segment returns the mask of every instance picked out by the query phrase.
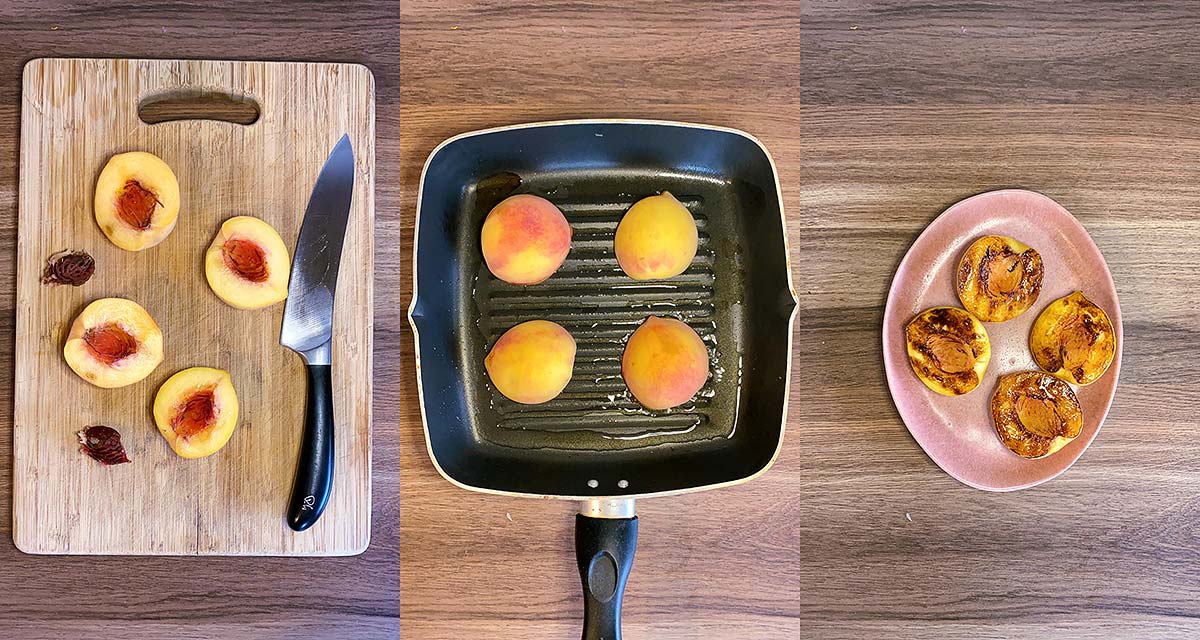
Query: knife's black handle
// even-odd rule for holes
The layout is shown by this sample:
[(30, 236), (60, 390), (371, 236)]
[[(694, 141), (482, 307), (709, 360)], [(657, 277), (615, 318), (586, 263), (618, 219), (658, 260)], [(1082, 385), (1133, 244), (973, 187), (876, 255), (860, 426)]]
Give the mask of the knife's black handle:
[(307, 369), (308, 387), (304, 429), (295, 478), (287, 513), (287, 521), (290, 528), (296, 531), (304, 531), (319, 519), (325, 508), (331, 491), (334, 465), (334, 433), (331, 371), (330, 365), (316, 365), (308, 364)]

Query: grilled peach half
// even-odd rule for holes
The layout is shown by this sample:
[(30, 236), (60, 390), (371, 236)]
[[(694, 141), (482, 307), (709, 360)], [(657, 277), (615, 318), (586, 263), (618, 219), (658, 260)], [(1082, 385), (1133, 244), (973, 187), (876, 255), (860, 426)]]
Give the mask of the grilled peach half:
[(1001, 377), (991, 402), (991, 413), (995, 430), (1005, 446), (1021, 457), (1035, 459), (1053, 454), (1079, 435), (1082, 429), (1082, 410), (1070, 385), (1058, 378), (1043, 372), (1029, 371), (1010, 374)]
[(139, 251), (156, 245), (163, 241), (175, 227), (180, 205), (179, 187), (175, 174), (165, 162), (153, 154), (142, 152), (130, 152), (112, 156), (103, 169), (97, 181), (94, 199), (94, 213), (96, 221), (109, 240), (119, 247), (129, 251)]
[(206, 253), (205, 262), (206, 279), (214, 293), (229, 305), (244, 309), (259, 309), (287, 298), (290, 269), (290, 262), (287, 248), (279, 234), (267, 223), (252, 216), (238, 216), (227, 220), (222, 224)]
[(533, 320), (513, 326), (499, 338), (484, 360), (485, 369), (497, 390), (507, 398), (522, 404), (539, 404), (547, 402), (558, 396), (566, 386), (572, 375), (576, 350), (575, 340), (565, 329), (556, 323), (544, 320)]
[(533, 285), (548, 279), (563, 263), (569, 252), (572, 234), (572, 229), (561, 211), (547, 199), (527, 194), (508, 197), (495, 206), (486, 217), (481, 232), (481, 246), (484, 259), (492, 274), (503, 281), (517, 285)]
[(105, 298), (93, 301), (74, 319), (64, 347), (64, 357), (71, 369), (87, 382), (102, 388), (115, 388), (129, 385), (145, 379), (163, 360), (163, 334), (154, 320), (145, 309), (133, 301), (121, 298)]
[(614, 248), (619, 265), (629, 277), (636, 280), (665, 279), (680, 275), (688, 268), (696, 255), (698, 243), (698, 233), (695, 221), (688, 209), (667, 191), (659, 195), (645, 198), (634, 204), (623, 216), (615, 233)]
[(1044, 270), (1040, 254), (1034, 249), (1009, 237), (990, 235), (979, 238), (971, 244), (961, 257), (956, 276), (956, 290), (964, 308), (977, 318), (985, 322), (1002, 322), (1015, 318), (1032, 306), (1036, 301), (1041, 290)]
[(905, 328), (907, 352), (911, 367), (924, 384), (932, 390), (942, 395), (955, 396), (970, 392), (979, 385), (990, 361), (991, 350), (989, 338), (982, 323), (964, 310), (953, 307), (935, 307), (926, 310), (914, 317)]
[(239, 404), (229, 373), (219, 369), (203, 367), (192, 367), (175, 373), (161, 385), (154, 400), (153, 413), (156, 426), (176, 454), (185, 458), (201, 458), (217, 452), (228, 442), (238, 421)]
[(1041, 369), (1075, 384), (1087, 385), (1102, 377), (1111, 364), (1115, 353), (1116, 339), (1112, 324), (1105, 312), (1085, 297), (1082, 292), (1077, 291), (1053, 302), (1044, 309), (1033, 324), (1030, 334), (1030, 348), (1035, 361)]
[(629, 337), (622, 358), (622, 375), (631, 393), (645, 407), (654, 411), (675, 407), (691, 400), (706, 382), (709, 372), (709, 354), (702, 340), (690, 326), (680, 320), (650, 316)]

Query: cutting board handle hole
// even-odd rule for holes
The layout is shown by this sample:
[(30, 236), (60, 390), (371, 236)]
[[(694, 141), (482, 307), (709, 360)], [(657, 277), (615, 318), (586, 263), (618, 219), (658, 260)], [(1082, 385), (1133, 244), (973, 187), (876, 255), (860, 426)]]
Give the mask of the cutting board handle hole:
[(143, 122), (150, 125), (168, 122), (186, 120), (212, 120), (244, 125), (254, 124), (259, 118), (261, 113), (258, 103), (251, 97), (218, 92), (196, 91), (165, 93), (147, 97), (139, 103), (138, 115)]

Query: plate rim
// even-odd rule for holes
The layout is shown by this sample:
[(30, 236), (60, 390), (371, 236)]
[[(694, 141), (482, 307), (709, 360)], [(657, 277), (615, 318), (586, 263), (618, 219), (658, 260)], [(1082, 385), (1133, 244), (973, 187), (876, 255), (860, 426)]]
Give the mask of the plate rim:
[[(946, 208), (925, 226), (909, 246), (896, 268), (886, 297), (880, 330), (882, 339), (884, 373), (892, 403), (909, 434), (928, 459), (947, 475), (962, 484), (975, 489), (999, 493), (1017, 491), (1033, 487), (1057, 478), (1077, 463), (1098, 436), (1103, 427), (1117, 393), (1124, 344), (1123, 323), (1117, 287), (1107, 262), (1092, 236), (1073, 214), (1054, 199), (1042, 193), (1028, 189), (1006, 188), (980, 192), (957, 201)], [(1095, 430), (1084, 443), (1082, 448), (1071, 462), (1058, 471), (1033, 481), (1001, 487), (981, 485), (958, 476), (947, 469), (937, 457), (929, 451), (905, 418), (904, 413), (896, 399), (898, 391), (893, 383), (893, 377), (888, 366), (888, 354), (895, 338), (891, 338), (887, 329), (894, 314), (892, 303), (900, 280), (900, 275), (909, 260), (913, 250), (940, 221), (951, 216), (960, 215), (959, 211), (967, 208), (968, 203), (981, 199), (989, 199), (1012, 194), (1030, 196), (1044, 201), (1061, 212), (1083, 235), (1089, 242), (1084, 246), (1098, 256), (1108, 283), (1111, 287), (1116, 305), (1109, 315), (1118, 338), (1112, 364), (1108, 373), (1113, 376), (1113, 388), (1107, 398)]]

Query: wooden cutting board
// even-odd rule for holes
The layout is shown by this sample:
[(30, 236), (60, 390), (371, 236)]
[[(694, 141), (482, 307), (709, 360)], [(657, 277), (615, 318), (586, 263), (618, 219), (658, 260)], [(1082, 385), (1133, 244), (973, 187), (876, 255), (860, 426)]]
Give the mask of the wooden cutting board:
[[(14, 408), (13, 536), (16, 546), (27, 553), (82, 554), (347, 555), (363, 552), (369, 541), (374, 157), (374, 89), (372, 74), (360, 65), (157, 60), (41, 59), (28, 63), (23, 79)], [(302, 360), (278, 344), (283, 304), (252, 312), (226, 306), (209, 288), (203, 272), (203, 255), (222, 221), (235, 215), (252, 214), (272, 224), (292, 251), (310, 193), (326, 157), (342, 133), (349, 133), (356, 155), (357, 175), (334, 313), (335, 474), (333, 491), (325, 514), (309, 531), (293, 533), (283, 521), (301, 437), (306, 385)], [(111, 296), (133, 299), (148, 310), (164, 332), (164, 361), (146, 380), (123, 388), (103, 389), (87, 384), (67, 367), (61, 352), (71, 321), (89, 301)], [(139, 252), (125, 252), (108, 241), (95, 222), (92, 204), (96, 177), (111, 154), (135, 150), (155, 153), (175, 170), (182, 201), (177, 226), (161, 245)], [(212, 457), (190, 460), (177, 457), (154, 426), (150, 410), (156, 390), (168, 376), (191, 365), (228, 369), (240, 401), (240, 421), (227, 445)], [(251, 125), (196, 119), (148, 124), (139, 117), (140, 104), (200, 95), (233, 97), (235, 104), (257, 105), (261, 116)], [(39, 280), (48, 257), (62, 249), (84, 249), (96, 257), (96, 274), (82, 287), (42, 285)], [(80, 452), (76, 431), (94, 423), (118, 428), (133, 463), (104, 467)]]

